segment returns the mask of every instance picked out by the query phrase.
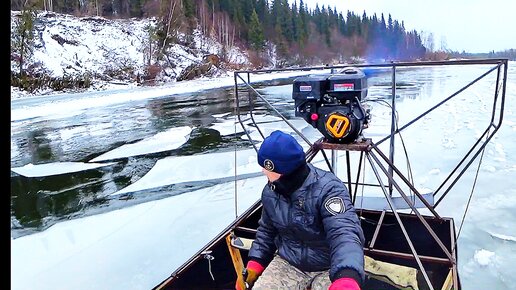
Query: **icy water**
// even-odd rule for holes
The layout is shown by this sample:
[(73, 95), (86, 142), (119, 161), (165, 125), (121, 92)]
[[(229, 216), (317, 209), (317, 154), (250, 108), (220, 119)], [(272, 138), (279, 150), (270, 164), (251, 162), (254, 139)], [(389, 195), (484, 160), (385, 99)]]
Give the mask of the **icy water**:
[[(38, 281), (39, 289), (150, 289), (173, 271), (230, 222), (233, 217), (257, 199), (264, 181), (254, 161), (254, 152), (242, 129), (234, 125), (234, 96), (232, 87), (189, 93), (171, 91), (169, 96), (133, 98), (146, 92), (139, 88), (127, 94), (89, 93), (50, 99), (44, 97), (15, 101), (11, 104), (11, 269), (12, 289), (29, 289)], [(513, 262), (516, 258), (516, 146), (513, 141), (516, 131), (516, 63), (510, 62), (503, 125), (484, 152), (477, 182), (459, 239), (459, 270), (463, 289), (511, 289), (516, 277)], [(467, 150), (484, 129), (494, 88), (492, 74), (452, 102), (420, 121), (421, 125), (402, 133), (417, 187), (435, 190)], [(397, 76), (397, 107), (401, 126), (485, 72), (485, 66), (473, 67), (447, 67), (400, 70)], [(257, 86), (270, 102), (311, 137), (318, 137), (304, 122), (293, 116), (292, 79), (284, 78)], [(465, 211), (478, 163), (476, 162), (437, 209), (442, 215), (453, 217), (458, 228)], [(378, 102), (372, 102), (372, 126), (363, 133), (378, 139), (391, 119), (388, 110)], [(369, 80), (369, 98), (390, 101), (390, 73), (374, 75)], [(257, 102), (257, 118), (269, 132), (277, 127), (272, 112)], [(235, 148), (242, 154), (236, 165), (240, 179), (238, 200), (235, 200), (233, 180), (236, 170), (233, 162)]]
[[(41, 230), (60, 220), (77, 217), (106, 208), (121, 207), (131, 204), (134, 197), (123, 199), (110, 199), (109, 195), (145, 175), (159, 159), (168, 156), (179, 156), (217, 150), (228, 146), (235, 138), (222, 136), (218, 132), (207, 127), (215, 121), (214, 114), (226, 113), (232, 102), (232, 89), (216, 89), (200, 93), (118, 104), (114, 106), (89, 108), (71, 116), (43, 117), (12, 122), (11, 149), (11, 167), (18, 167), (30, 164), (51, 164), (59, 162), (87, 162), (104, 153), (124, 145), (130, 144), (176, 127), (190, 126), (195, 127), (186, 143), (169, 150), (141, 155), (137, 157), (118, 158), (114, 164), (90, 170), (39, 177), (29, 177), (13, 173), (11, 177), (11, 201), (13, 234), (34, 230)], [(171, 143), (174, 137), (170, 136)]]

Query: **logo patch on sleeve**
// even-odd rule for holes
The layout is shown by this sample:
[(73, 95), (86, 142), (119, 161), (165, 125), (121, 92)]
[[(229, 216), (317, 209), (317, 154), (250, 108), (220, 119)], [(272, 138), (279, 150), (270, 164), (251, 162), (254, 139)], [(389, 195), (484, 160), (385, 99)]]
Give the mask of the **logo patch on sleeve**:
[(264, 166), (263, 166), (266, 170), (271, 171), (273, 171), (275, 167), (273, 162), (271, 161), (273, 160), (267, 159), (265, 160), (264, 161)]
[(331, 197), (333, 198), (329, 198), (325, 203), (325, 207), (328, 212), (333, 215), (336, 215), (345, 212), (346, 210), (343, 200), (339, 197)]

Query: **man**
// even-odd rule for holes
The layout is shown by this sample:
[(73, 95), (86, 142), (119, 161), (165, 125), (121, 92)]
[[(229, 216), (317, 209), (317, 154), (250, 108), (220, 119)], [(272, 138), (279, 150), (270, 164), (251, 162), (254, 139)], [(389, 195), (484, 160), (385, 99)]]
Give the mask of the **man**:
[(359, 290), (364, 280), (364, 255), (363, 251), (364, 237), (360, 223), (345, 186), (333, 173), (315, 167), (306, 163), (304, 150), (294, 137), (281, 131), (274, 131), (263, 142), (258, 151), (258, 161), (269, 181), (263, 190), (261, 199), (263, 207), (255, 239), (249, 252), (249, 261), (244, 272), (244, 279), (239, 279), (236, 284), (236, 289), (302, 289)]

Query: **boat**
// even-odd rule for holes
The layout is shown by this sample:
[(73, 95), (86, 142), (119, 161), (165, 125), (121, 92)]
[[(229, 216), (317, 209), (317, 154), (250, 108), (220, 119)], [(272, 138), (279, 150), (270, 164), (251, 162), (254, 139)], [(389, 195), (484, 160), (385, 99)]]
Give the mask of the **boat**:
[[(480, 66), (486, 69), (470, 82), (400, 127), (396, 123), (396, 98), (392, 97), (387, 101), (391, 111), (390, 131), (383, 139), (364, 138), (361, 131), (354, 137), (344, 142), (340, 138), (325, 135), (314, 142), (308, 140), (292, 121), (275, 108), (251, 83), (251, 75), (280, 72), (320, 72), (313, 75), (298, 76), (293, 82), (293, 92), (297, 115), (301, 115), (315, 109), (306, 103), (306, 97), (300, 88), (308, 83), (315, 88), (319, 81), (331, 80), (337, 83), (349, 80), (346, 74), (350, 69), (349, 65), (285, 69), (242, 71), (234, 72), (235, 115), (244, 129), (244, 122), (251, 122), (261, 135), (260, 126), (253, 118), (256, 100), (278, 116), (299, 138), (307, 143), (306, 157), (308, 162), (313, 162), (315, 156), (322, 157), (329, 170), (337, 174), (347, 186), (360, 218), (366, 241), (364, 248), (367, 278), (362, 289), (462, 289), (457, 257), (457, 230), (454, 218), (440, 215), (437, 207), (470, 166), (482, 156), (483, 151), (501, 126), (503, 118), (508, 63), (508, 59), (478, 59), (472, 60), (398, 62), (379, 64), (355, 64), (350, 68), (352, 73), (362, 70), (372, 71), (376, 69), (389, 73), (391, 79), (390, 86), (392, 96), (396, 96), (398, 73), (406, 69), (451, 66)], [(422, 193), (416, 188), (408, 174), (403, 172), (394, 160), (394, 148), (402, 144), (395, 143), (395, 137), (408, 128), (461, 94), (469, 87), (488, 76), (494, 79), (494, 90), (491, 98), (492, 106), (489, 120), (471, 147), (434, 192)], [(247, 252), (254, 238), (261, 212), (261, 204), (258, 200), (183, 264), (152, 289), (234, 289), (236, 280), (247, 261)], [(361, 181), (362, 169), (368, 163), (376, 179), (375, 183)], [(380, 191), (383, 195), (367, 198), (358, 194), (359, 189)], [(408, 273), (410, 282), (399, 281), (388, 272), (392, 269), (397, 273)], [(344, 156), (346, 170), (335, 172), (338, 160)], [(361, 126), (367, 128), (367, 118), (362, 118)], [(387, 154), (380, 149), (381, 144), (385, 145)], [(247, 131), (248, 140), (253, 140)], [(349, 88), (346, 84), (338, 88)], [(359, 89), (354, 92), (362, 93)]]

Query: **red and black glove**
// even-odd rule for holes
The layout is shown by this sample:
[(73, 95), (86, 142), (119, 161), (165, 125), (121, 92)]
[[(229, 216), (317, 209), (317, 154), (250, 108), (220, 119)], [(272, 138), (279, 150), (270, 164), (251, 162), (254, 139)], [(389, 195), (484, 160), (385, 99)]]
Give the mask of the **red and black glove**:
[(360, 290), (360, 287), (358, 283), (352, 278), (340, 278), (336, 280), (335, 280), (330, 286), (328, 290)]
[(235, 289), (238, 290), (242, 290), (251, 289), (255, 282), (262, 273), (264, 271), (264, 267), (256, 261), (250, 260), (247, 264), (247, 265), (243, 272), (243, 275), (239, 276), (236, 282)]

